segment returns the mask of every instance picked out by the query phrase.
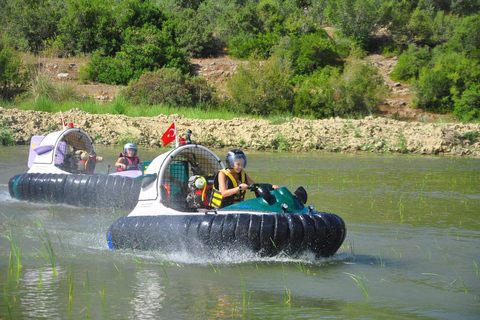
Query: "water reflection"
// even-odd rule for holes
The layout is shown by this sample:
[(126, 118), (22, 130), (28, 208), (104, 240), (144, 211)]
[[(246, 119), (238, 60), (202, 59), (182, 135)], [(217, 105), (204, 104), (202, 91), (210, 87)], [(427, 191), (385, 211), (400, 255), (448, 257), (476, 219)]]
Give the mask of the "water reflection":
[[(19, 280), (19, 287), (21, 290), (19, 293), (19, 310), (22, 310), (22, 314), (25, 318), (34, 319), (46, 319), (61, 318), (57, 316), (64, 313), (66, 304), (58, 304), (58, 296), (65, 271), (61, 268), (56, 269), (57, 274), (54, 275), (55, 270), (48, 267), (40, 267), (38, 268), (27, 268), (23, 273)], [(65, 302), (67, 302), (67, 296), (65, 296)]]
[(153, 270), (147, 270), (139, 269), (133, 276), (133, 285), (131, 289), (132, 293), (132, 298), (130, 302), (131, 308), (128, 318), (135, 319), (162, 319), (159, 315), (161, 314), (161, 310), (163, 307), (163, 303), (165, 299), (165, 286), (161, 284), (166, 282), (165, 278), (157, 272)]

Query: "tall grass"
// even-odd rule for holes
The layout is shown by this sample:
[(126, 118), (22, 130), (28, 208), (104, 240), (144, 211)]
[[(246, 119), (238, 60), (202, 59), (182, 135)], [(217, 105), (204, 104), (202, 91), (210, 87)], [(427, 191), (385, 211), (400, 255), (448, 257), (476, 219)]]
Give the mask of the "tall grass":
[[(193, 108), (189, 107), (162, 105), (133, 105), (118, 95), (112, 102), (98, 102), (91, 98), (87, 99), (81, 98), (75, 87), (64, 84), (55, 87), (51, 87), (38, 83), (34, 93), (27, 95), (27, 97), (19, 100), (16, 106), (19, 110), (30, 110), (48, 112), (64, 112), (76, 108), (91, 114), (119, 114), (131, 117), (155, 117), (159, 115), (180, 115), (186, 118), (201, 119), (220, 119), (229, 120), (240, 117), (247, 117), (253, 119), (266, 119), (275, 124), (289, 122), (293, 119), (290, 115), (282, 116), (275, 114), (268, 117), (264, 117), (256, 115), (248, 115), (233, 111), (227, 107), (213, 107), (205, 109), (205, 106), (199, 105)], [(63, 99), (67, 96), (75, 97), (68, 100)], [(6, 105), (7, 108), (13, 108), (15, 105)]]
[(38, 250), (42, 255), (45, 259), (49, 261), (52, 268), (54, 278), (57, 274), (56, 263), (56, 258), (54, 250), (50, 236), (41, 220), (35, 219), (39, 231), (33, 231), (33, 233), (40, 241), (43, 246), (44, 250), (42, 251)]

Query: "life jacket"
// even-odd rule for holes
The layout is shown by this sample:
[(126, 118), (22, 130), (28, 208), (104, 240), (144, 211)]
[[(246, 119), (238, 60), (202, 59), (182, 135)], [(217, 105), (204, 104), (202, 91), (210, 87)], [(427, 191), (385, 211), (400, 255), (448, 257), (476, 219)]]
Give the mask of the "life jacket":
[[(246, 190), (241, 190), (240, 192), (228, 197), (223, 198), (219, 189), (218, 172), (214, 178), (213, 189), (212, 194), (210, 202), (210, 206), (214, 208), (219, 208), (227, 206), (244, 200), (246, 192)], [(226, 181), (227, 189), (231, 189), (238, 186), (237, 182), (231, 173), (227, 169), (223, 169), (220, 171), (224, 172), (228, 179)], [(240, 183), (246, 183), (246, 174), (242, 169), (240, 176)]]
[[(75, 159), (78, 161), (77, 170), (80, 173), (93, 174), (94, 172), (95, 167), (96, 163), (96, 156), (95, 154), (91, 155), (88, 155), (88, 152), (84, 150), (77, 150), (75, 153)], [(86, 159), (82, 160), (83, 153), (84, 154), (89, 156)]]
[(91, 155), (85, 160), (81, 160), (80, 163), (83, 164), (84, 164), (84, 172), (87, 174), (93, 174), (94, 172), (95, 167), (96, 163), (96, 155)]
[[(140, 162), (139, 157), (136, 156), (132, 158), (125, 156), (124, 152), (120, 153), (119, 157), (123, 157), (124, 159), (124, 165), (125, 163), (127, 167), (130, 165), (139, 164)], [(117, 171), (118, 172), (126, 171), (128, 169), (124, 169), (118, 166)]]

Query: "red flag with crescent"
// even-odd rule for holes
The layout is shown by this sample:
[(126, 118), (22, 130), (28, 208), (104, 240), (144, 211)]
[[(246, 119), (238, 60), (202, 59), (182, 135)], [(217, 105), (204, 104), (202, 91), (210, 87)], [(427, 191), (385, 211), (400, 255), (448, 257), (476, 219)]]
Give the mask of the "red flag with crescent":
[(167, 130), (163, 135), (161, 139), (163, 142), (163, 146), (165, 146), (176, 139), (176, 132), (175, 121)]

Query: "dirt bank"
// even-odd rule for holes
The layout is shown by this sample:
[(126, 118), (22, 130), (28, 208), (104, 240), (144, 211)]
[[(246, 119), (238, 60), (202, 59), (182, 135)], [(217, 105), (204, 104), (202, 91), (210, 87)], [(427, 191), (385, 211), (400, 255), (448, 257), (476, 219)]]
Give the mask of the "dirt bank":
[[(254, 120), (246, 118), (239, 118), (231, 120), (205, 120), (189, 119), (176, 115), (167, 116), (161, 115), (154, 118), (132, 118), (121, 115), (92, 115), (77, 109), (73, 109), (63, 114), (66, 122), (71, 122), (78, 128), (85, 130), (94, 140), (96, 144), (115, 145), (120, 141), (131, 140), (144, 147), (161, 147), (160, 138), (175, 119), (178, 132), (182, 136), (187, 129), (193, 130), (192, 141), (214, 148), (227, 147), (240, 147), (246, 149), (278, 149), (296, 151), (322, 150), (340, 152), (412, 153), (417, 154), (445, 154), (480, 157), (480, 124), (404, 122), (386, 118), (366, 118), (362, 120), (350, 120), (335, 118), (324, 120), (305, 120), (297, 118), (282, 124), (271, 124), (266, 120)], [(0, 108), (0, 117), (11, 132), (17, 144), (28, 144), (33, 135), (42, 135), (61, 129), (59, 114)]]

